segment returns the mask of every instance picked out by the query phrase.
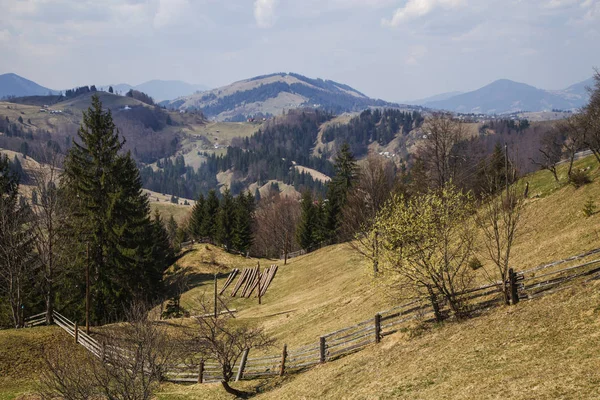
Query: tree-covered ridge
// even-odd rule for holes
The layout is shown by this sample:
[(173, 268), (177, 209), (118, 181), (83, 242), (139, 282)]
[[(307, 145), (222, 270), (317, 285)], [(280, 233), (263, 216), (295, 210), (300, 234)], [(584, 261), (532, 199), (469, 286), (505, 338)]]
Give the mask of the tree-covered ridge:
[(367, 153), (369, 144), (376, 142), (384, 146), (393, 140), (400, 131), (405, 135), (411, 132), (413, 129), (421, 126), (424, 120), (423, 116), (417, 112), (405, 112), (397, 109), (371, 110), (364, 110), (359, 116), (352, 118), (348, 124), (331, 126), (326, 129), (323, 134), (323, 142), (328, 143), (335, 140), (349, 143), (352, 152), (357, 156), (362, 156)]
[(207, 163), (200, 168), (221, 172), (233, 170), (234, 176), (234, 181), (231, 186), (232, 192), (238, 193), (241, 188), (255, 182), (261, 184), (271, 180), (279, 180), (298, 188), (305, 187), (323, 192), (323, 184), (319, 181), (315, 181), (309, 174), (298, 172), (294, 166), (296, 164), (315, 169), (327, 175), (332, 175), (333, 171), (332, 165), (324, 156), (318, 157), (311, 156), (311, 150), (316, 140), (320, 125), (331, 118), (331, 114), (315, 110), (296, 111), (290, 111), (286, 117), (260, 130), (252, 136), (243, 140), (238, 147), (228, 147), (226, 155), (222, 156), (209, 155), (207, 159)]
[[(307, 99), (304, 105), (324, 109), (336, 113), (359, 111), (371, 106), (385, 107), (392, 104), (384, 101), (368, 98), (361, 93), (348, 86), (331, 81), (307, 78), (296, 74), (289, 74), (303, 83), (291, 83), (280, 81), (262, 84), (252, 89), (240, 91), (219, 98), (214, 92), (207, 93), (199, 99), (199, 103), (209, 103), (198, 108), (208, 116), (218, 115), (249, 103), (262, 102), (275, 97), (284, 92), (302, 96)], [(185, 103), (182, 99), (171, 104), (172, 107), (178, 107)], [(260, 79), (268, 78), (268, 75)]]

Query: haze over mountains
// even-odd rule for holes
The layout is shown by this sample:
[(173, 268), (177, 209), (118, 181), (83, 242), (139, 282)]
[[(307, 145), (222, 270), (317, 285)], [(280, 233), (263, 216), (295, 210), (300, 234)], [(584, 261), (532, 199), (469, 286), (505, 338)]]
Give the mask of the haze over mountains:
[(113, 89), (123, 94), (124, 94), (131, 89), (141, 91), (151, 96), (155, 101), (159, 102), (167, 100), (172, 100), (183, 96), (190, 95), (198, 91), (204, 91), (209, 89), (208, 86), (200, 84), (192, 84), (177, 80), (153, 80), (134, 86), (124, 83), (113, 85)]
[(24, 96), (33, 96), (40, 95), (57, 94), (58, 92), (42, 86), (34, 82), (13, 73), (8, 73), (0, 75), (0, 98), (11, 96), (21, 97)]
[[(390, 107), (399, 105), (382, 100), (373, 99), (348, 85), (328, 80), (308, 78), (295, 73), (275, 73), (239, 81), (210, 91), (206, 85), (192, 84), (176, 80), (153, 80), (138, 85), (122, 84), (111, 85), (116, 92), (124, 95), (130, 89), (138, 90), (150, 95), (154, 100), (171, 109), (185, 110), (190, 109), (203, 111), (206, 116), (219, 121), (243, 121), (249, 116), (260, 115), (264, 116), (281, 114), (285, 109), (304, 107), (322, 107), (337, 113), (361, 111), (371, 106)], [(451, 92), (405, 103), (431, 108), (463, 113), (502, 114), (523, 111), (575, 110), (585, 105), (589, 97), (587, 89), (592, 83), (592, 78), (560, 90), (546, 90), (506, 79), (500, 79), (474, 91), (466, 92)], [(17, 97), (54, 94), (59, 93), (13, 73), (0, 75), (0, 98), (10, 96)], [(98, 87), (108, 89), (108, 85)]]
[[(137, 85), (132, 85), (125, 83), (109, 85), (102, 85), (98, 87), (107, 89), (111, 85), (114, 90), (124, 94), (131, 89), (138, 90), (150, 95), (156, 101), (171, 100), (183, 96), (190, 95), (198, 91), (208, 90), (209, 86), (198, 84), (192, 84), (177, 80), (153, 80)], [(17, 97), (34, 96), (53, 94), (58, 94), (64, 90), (49, 89), (14, 73), (0, 74), (0, 98), (11, 96)]]
[(577, 83), (563, 90), (555, 91), (544, 90), (522, 83), (516, 82), (506, 79), (501, 79), (474, 91), (448, 96), (444, 94), (412, 103), (429, 108), (447, 110), (452, 112), (469, 113), (500, 114), (521, 111), (548, 111), (553, 109), (572, 110), (582, 107), (590, 99), (586, 88), (592, 84), (593, 79), (591, 78), (585, 81)]

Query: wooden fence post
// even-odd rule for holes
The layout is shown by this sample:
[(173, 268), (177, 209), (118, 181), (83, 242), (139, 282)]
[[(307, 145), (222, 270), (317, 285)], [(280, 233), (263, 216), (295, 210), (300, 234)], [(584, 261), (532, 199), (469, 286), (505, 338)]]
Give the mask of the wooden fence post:
[(238, 372), (236, 376), (236, 382), (241, 380), (243, 377), (243, 372), (245, 368), (249, 351), (249, 349), (247, 349), (243, 352), (241, 361), (240, 363)]
[(77, 345), (78, 341), (78, 324), (76, 321), (74, 324), (74, 334), (75, 342)]
[(201, 384), (202, 382), (203, 384), (203, 379), (205, 363), (203, 359), (200, 363), (199, 368), (199, 373), (197, 383)]
[(375, 315), (375, 341), (376, 343), (380, 343), (381, 339), (381, 313), (380, 315), (379, 313)]
[(103, 341), (102, 340), (101, 347), (101, 361), (103, 362), (105, 361), (106, 353), (106, 343)]
[(285, 372), (285, 366), (287, 355), (287, 344), (284, 344), (282, 354), (282, 358), (281, 363), (279, 376), (283, 376)]
[(427, 286), (428, 291), (430, 296), (430, 300), (432, 304), (433, 309), (436, 321), (437, 322), (442, 322), (443, 318), (440, 312), (439, 303), (437, 302), (437, 298), (431, 287), (432, 286)]
[(511, 303), (512, 305), (516, 305), (519, 301), (518, 287), (517, 280), (517, 274), (515, 273), (513, 268), (509, 268), (509, 283), (511, 298)]
[(320, 363), (325, 363), (326, 359), (326, 338), (324, 337), (320, 337)]

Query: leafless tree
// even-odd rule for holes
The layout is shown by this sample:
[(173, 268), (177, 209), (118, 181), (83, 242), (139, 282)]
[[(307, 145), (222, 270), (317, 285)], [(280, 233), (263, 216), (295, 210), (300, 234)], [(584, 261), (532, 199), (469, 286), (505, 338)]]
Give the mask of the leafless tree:
[(557, 126), (560, 131), (565, 135), (565, 141), (563, 146), (565, 155), (567, 158), (569, 163), (568, 172), (569, 183), (571, 181), (573, 165), (576, 154), (583, 149), (587, 132), (588, 126), (586, 122), (584, 114), (575, 114), (564, 120), (559, 122)]
[(510, 266), (511, 254), (514, 242), (520, 230), (522, 213), (524, 202), (524, 196), (514, 183), (508, 189), (503, 191), (498, 195), (493, 194), (483, 199), (476, 217), (477, 224), (483, 234), (482, 239), (487, 257), (494, 263), (495, 273), (489, 275), (491, 280), (501, 282), (501, 289), (506, 304), (509, 304), (510, 297), (509, 288), (503, 283), (507, 281)]
[(341, 233), (343, 240), (348, 240), (349, 245), (372, 262), (374, 276), (378, 274), (378, 254), (379, 242), (377, 233), (371, 234), (377, 213), (390, 197), (396, 185), (394, 166), (391, 162), (371, 154), (361, 166), (358, 173), (358, 179), (355, 185), (348, 194), (347, 201), (342, 211)]
[(592, 151), (599, 164), (600, 162), (600, 70), (596, 69), (594, 76), (594, 86), (589, 88), (590, 96), (590, 100), (587, 106), (582, 111), (584, 122), (586, 126), (586, 136), (584, 140), (584, 145)]
[(539, 150), (540, 156), (537, 158), (530, 158), (530, 161), (535, 165), (539, 166), (541, 169), (550, 171), (553, 175), (556, 182), (560, 181), (559, 180), (557, 172), (557, 166), (562, 157), (563, 136), (556, 128), (545, 133), (542, 137)]
[(30, 227), (32, 219), (32, 212), (27, 204), (19, 204), (16, 190), (11, 193), (0, 193), (0, 295), (6, 299), (10, 306), (12, 318), (15, 327), (22, 327), (24, 323), (24, 306), (25, 300), (33, 286), (34, 273), (37, 266), (37, 259), (33, 251), (33, 243), (34, 237)]
[(260, 201), (255, 213), (256, 228), (255, 235), (255, 246), (260, 249), (263, 254), (274, 256), (282, 255), (284, 259), (284, 266), (287, 262), (288, 254), (298, 247), (296, 240), (296, 226), (300, 217), (300, 206), (297, 200), (271, 192), (270, 195)]
[(100, 397), (111, 399), (138, 400), (147, 400), (151, 399), (160, 382), (164, 379), (166, 368), (178, 358), (178, 342), (169, 337), (166, 326), (148, 318), (147, 308), (139, 303), (133, 305), (127, 313), (128, 323), (104, 329), (102, 334), (105, 344), (104, 360), (99, 360), (89, 353), (81, 359), (73, 360), (72, 349), (66, 344), (45, 353), (46, 368), (41, 378), (42, 390), (46, 398), (86, 399)]
[(459, 154), (457, 145), (466, 137), (466, 132), (462, 123), (448, 114), (436, 113), (427, 119), (422, 129), (424, 138), (418, 151), (418, 158), (421, 159), (428, 174), (429, 179), (436, 189), (443, 189), (449, 182), (453, 181), (461, 161), (461, 155)]
[(64, 199), (60, 196), (58, 187), (60, 171), (59, 167), (62, 162), (62, 156), (47, 147), (42, 153), (38, 166), (28, 172), (37, 195), (37, 200), (32, 202), (31, 206), (35, 216), (33, 226), (36, 236), (35, 244), (39, 258), (43, 282), (42, 286), (45, 295), (46, 311), (46, 320), (48, 324), (52, 323), (57, 275), (64, 253), (61, 248), (63, 243), (60, 236), (61, 226), (66, 217), (66, 207), (62, 204)]
[(197, 317), (192, 336), (193, 342), (197, 344), (196, 351), (203, 359), (215, 359), (221, 367), (222, 377), (221, 384), (227, 392), (241, 398), (247, 398), (252, 394), (232, 388), (229, 384), (233, 377), (233, 370), (243, 353), (247, 350), (268, 348), (273, 344), (273, 340), (264, 334), (263, 329), (233, 323), (231, 314), (213, 314), (213, 305), (201, 298), (199, 303), (203, 312), (202, 316)]

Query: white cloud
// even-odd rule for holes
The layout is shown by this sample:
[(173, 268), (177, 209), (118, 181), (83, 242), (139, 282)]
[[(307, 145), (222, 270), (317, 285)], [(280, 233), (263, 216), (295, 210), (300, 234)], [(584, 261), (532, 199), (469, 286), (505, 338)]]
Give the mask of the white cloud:
[(175, 24), (179, 20), (186, 15), (190, 5), (188, 0), (159, 0), (158, 8), (154, 18), (154, 27), (161, 28)]
[(254, 5), (254, 16), (257, 23), (259, 27), (264, 28), (268, 28), (272, 26), (275, 20), (275, 8), (278, 0), (255, 0)]
[(417, 45), (410, 48), (409, 56), (407, 57), (406, 61), (405, 61), (407, 65), (419, 65), (420, 60), (427, 54), (428, 50), (425, 46), (421, 45)]
[(382, 19), (382, 25), (394, 27), (398, 26), (403, 22), (422, 17), (429, 14), (437, 8), (452, 9), (461, 7), (467, 5), (467, 0), (408, 0), (404, 6), (397, 9), (394, 13), (391, 19)]

